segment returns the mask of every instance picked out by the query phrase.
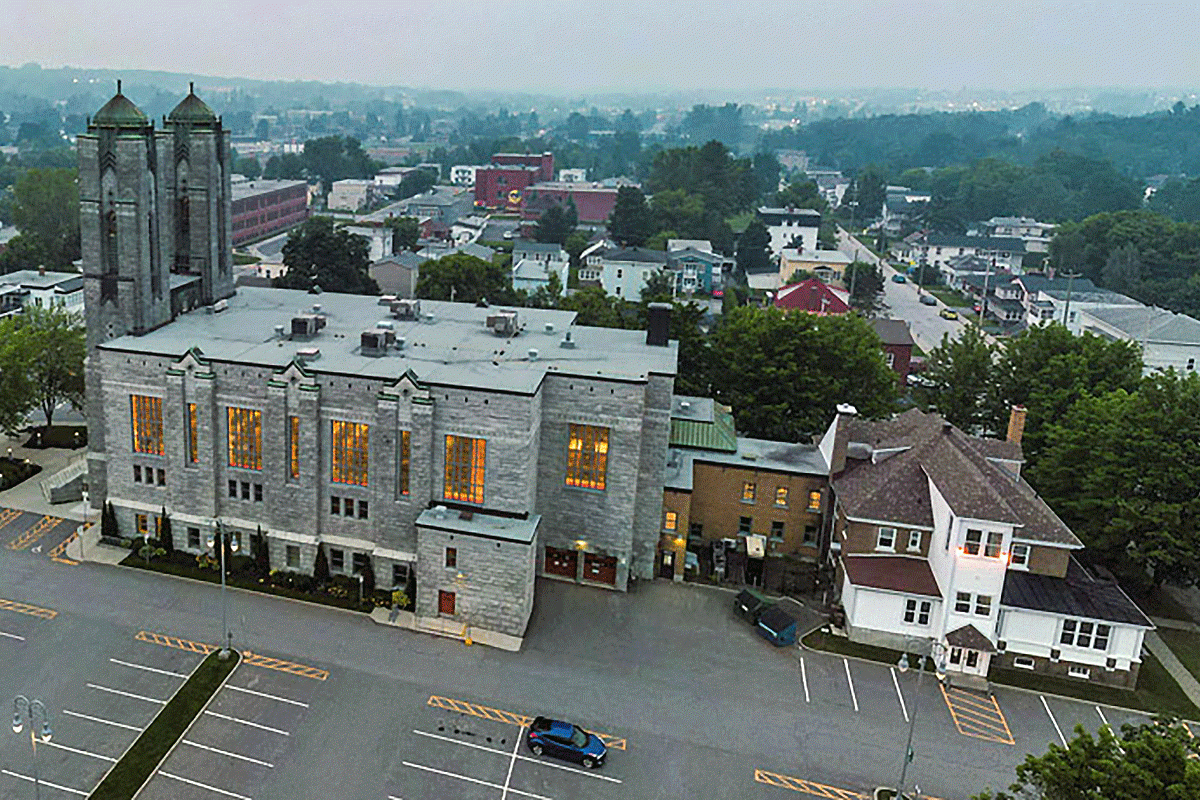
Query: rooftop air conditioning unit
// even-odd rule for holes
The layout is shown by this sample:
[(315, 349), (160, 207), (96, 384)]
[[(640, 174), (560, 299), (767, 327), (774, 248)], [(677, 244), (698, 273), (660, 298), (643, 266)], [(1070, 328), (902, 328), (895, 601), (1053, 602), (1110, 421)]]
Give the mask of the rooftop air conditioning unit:
[(396, 319), (405, 320), (417, 320), (420, 316), (420, 301), (415, 299), (398, 299), (390, 304), (392, 314)]
[(392, 303), (396, 301), (397, 299), (396, 295), (381, 295), (378, 300), (378, 305), (390, 307)]
[(360, 338), (361, 351), (365, 355), (385, 355), (388, 349), (395, 341), (394, 331), (378, 329), (375, 330), (362, 332)]
[(318, 329), (318, 318), (314, 315), (301, 315), (292, 318), (291, 323), (291, 333), (293, 337), (310, 337), (316, 335)]
[(487, 315), (486, 324), (496, 335), (503, 336), (513, 336), (517, 331), (517, 327), (518, 319), (516, 310), (504, 310)]
[(302, 363), (308, 363), (319, 359), (321, 354), (319, 348), (315, 347), (309, 347), (307, 348), (302, 348), (297, 350), (296, 355), (296, 359)]

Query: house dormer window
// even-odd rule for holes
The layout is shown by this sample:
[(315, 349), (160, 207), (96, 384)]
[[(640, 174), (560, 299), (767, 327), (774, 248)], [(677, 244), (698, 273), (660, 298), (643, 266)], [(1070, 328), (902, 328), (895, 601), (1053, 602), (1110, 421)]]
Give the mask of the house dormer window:
[(1027, 568), (1028, 564), (1030, 549), (1028, 544), (1013, 544), (1011, 549), (1010, 566), (1022, 568)]
[(981, 550), (981, 545), (983, 534), (982, 530), (968, 530), (966, 533), (964, 552), (969, 555), (979, 555)]
[(895, 528), (889, 527), (879, 527), (878, 532), (876, 549), (881, 550), (894, 552), (897, 532)]
[(910, 551), (919, 551), (921, 548), (922, 532), (918, 530), (912, 530), (909, 534), (907, 549)]

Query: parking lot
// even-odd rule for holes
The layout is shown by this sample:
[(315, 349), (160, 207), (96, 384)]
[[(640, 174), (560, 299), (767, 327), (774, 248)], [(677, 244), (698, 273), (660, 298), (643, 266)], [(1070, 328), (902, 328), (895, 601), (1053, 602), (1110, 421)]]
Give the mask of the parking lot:
[(28, 552), (73, 564), (65, 555), (66, 542), (74, 537), (80, 522), (51, 515), (44, 515), (0, 507), (0, 539), (7, 550), (15, 552)]

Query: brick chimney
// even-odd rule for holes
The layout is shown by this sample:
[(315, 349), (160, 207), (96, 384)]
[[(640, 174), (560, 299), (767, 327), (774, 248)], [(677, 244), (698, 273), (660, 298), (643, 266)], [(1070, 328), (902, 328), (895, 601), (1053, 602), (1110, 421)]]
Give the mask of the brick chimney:
[(670, 323), (670, 318), (672, 307), (670, 303), (650, 303), (648, 307), (648, 320), (646, 344), (654, 346), (667, 346), (669, 341)]
[(849, 421), (858, 414), (854, 405), (846, 404), (838, 404), (836, 417), (820, 443), (820, 448), (826, 456), (830, 465), (830, 477), (836, 477), (844, 471), (849, 440)]
[(1026, 420), (1027, 411), (1025, 407), (1021, 405), (1015, 405), (1011, 407), (1010, 418), (1008, 425), (1006, 440), (1011, 443), (1017, 444), (1021, 444)]

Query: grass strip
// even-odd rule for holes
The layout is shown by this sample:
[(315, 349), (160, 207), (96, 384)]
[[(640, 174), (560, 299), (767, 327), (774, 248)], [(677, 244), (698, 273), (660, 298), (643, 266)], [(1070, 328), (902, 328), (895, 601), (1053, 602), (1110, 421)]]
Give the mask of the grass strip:
[(207, 656), (89, 796), (89, 800), (130, 800), (138, 792), (238, 663), (241, 655), (232, 650), (228, 659), (221, 660), (217, 650)]
[[(1143, 657), (1135, 690), (1014, 669), (992, 667), (987, 677), (993, 684), (1004, 685), (1107, 705), (1175, 716), (1190, 720), (1200, 720), (1200, 712), (1157, 659), (1147, 651)], [(812, 649), (891, 665), (899, 661), (900, 651), (852, 642), (846, 638), (833, 635), (818, 629), (803, 637), (802, 643)]]

